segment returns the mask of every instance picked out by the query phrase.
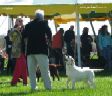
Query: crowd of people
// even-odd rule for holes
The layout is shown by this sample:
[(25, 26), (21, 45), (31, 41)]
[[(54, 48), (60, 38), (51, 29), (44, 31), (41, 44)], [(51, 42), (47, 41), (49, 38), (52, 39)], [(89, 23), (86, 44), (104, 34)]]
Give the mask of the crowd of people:
[[(64, 31), (63, 27), (59, 29), (53, 37), (52, 33), (47, 20), (44, 19), (44, 11), (42, 10), (37, 10), (35, 14), (35, 19), (25, 25), (23, 25), (23, 21), (21, 18), (17, 18), (14, 27), (9, 30), (8, 31), (7, 36), (5, 36), (6, 44), (6, 52), (8, 56), (7, 70), (7, 74), (12, 74), (12, 77), (11, 86), (16, 86), (20, 78), (23, 79), (23, 84), (25, 87), (28, 83), (27, 78), (29, 75), (31, 89), (34, 90), (37, 88), (36, 83), (36, 75), (37, 65), (39, 66), (42, 78), (44, 82), (44, 87), (49, 90), (52, 88), (49, 70), (49, 64), (54, 64), (64, 66), (62, 67), (64, 70), (65, 66), (64, 57), (65, 55), (69, 55), (73, 57), (75, 59), (77, 58), (77, 54), (76, 49), (77, 51), (77, 45), (74, 27), (72, 24), (69, 29), (65, 31)], [(82, 66), (87, 66), (90, 62), (90, 54), (92, 51), (92, 42), (95, 41), (98, 45), (100, 56), (106, 61), (105, 66), (108, 70), (112, 70), (112, 38), (109, 32), (108, 31), (108, 27), (107, 25), (103, 25), (99, 30), (96, 40), (94, 40), (92, 36), (88, 35), (89, 31), (89, 27), (84, 27), (83, 30), (82, 34), (80, 37), (81, 60), (83, 62)], [(1, 58), (0, 56), (0, 62), (1, 60), (2, 56)], [(0, 64), (0, 65), (4, 65), (2, 64)]]

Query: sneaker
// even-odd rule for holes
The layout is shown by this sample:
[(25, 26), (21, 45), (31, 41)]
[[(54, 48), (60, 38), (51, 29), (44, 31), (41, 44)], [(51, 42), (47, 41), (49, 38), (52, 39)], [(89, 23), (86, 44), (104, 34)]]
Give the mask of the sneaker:
[(32, 93), (33, 92), (38, 90), (38, 87), (34, 88), (31, 88)]

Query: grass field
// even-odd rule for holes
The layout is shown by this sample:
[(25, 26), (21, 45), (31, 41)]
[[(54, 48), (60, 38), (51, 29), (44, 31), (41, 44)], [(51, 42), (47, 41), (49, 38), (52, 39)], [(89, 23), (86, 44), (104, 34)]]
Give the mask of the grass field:
[(86, 86), (83, 82), (77, 83), (76, 84), (76, 88), (75, 90), (69, 89), (66, 88), (66, 80), (67, 80), (66, 76), (61, 77), (61, 80), (60, 81), (54, 80), (56, 81), (52, 81), (52, 90), (45, 90), (43, 86), (43, 82), (42, 81), (38, 83), (38, 85), (39, 89), (36, 91), (31, 92), (33, 91), (31, 91), (29, 85), (28, 86), (24, 86), (23, 87), (22, 82), (18, 83), (19, 84), (15, 87), (10, 86), (10, 82), (12, 77), (11, 76), (7, 76), (4, 74), (5, 75), (0, 75), (0, 96), (112, 96), (112, 74), (107, 72), (99, 72), (101, 73), (96, 73), (95, 84), (96, 82), (96, 87), (95, 89), (91, 89)]

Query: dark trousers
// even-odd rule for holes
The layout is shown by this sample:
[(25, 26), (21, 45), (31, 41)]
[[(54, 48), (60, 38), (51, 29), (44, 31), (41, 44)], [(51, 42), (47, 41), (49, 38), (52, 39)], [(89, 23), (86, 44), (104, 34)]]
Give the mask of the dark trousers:
[(9, 74), (11, 72), (12, 75), (16, 64), (16, 58), (11, 58), (13, 59), (9, 58), (7, 66), (7, 74)]
[(63, 58), (62, 49), (60, 48), (56, 48), (55, 50), (54, 48), (55, 58), (55, 63), (58, 64), (63, 65)]
[(67, 44), (66, 42), (67, 51), (67, 55), (69, 55), (73, 57), (74, 59), (74, 51), (71, 45), (72, 44), (68, 42)]

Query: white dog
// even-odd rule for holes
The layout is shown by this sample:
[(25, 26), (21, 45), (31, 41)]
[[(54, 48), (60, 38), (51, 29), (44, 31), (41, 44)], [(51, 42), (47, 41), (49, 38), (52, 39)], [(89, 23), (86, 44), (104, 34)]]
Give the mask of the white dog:
[(95, 88), (95, 84), (94, 79), (95, 78), (94, 71), (100, 71), (103, 69), (99, 70), (101, 69), (94, 69), (96, 70), (87, 68), (80, 69), (82, 68), (75, 65), (75, 60), (70, 56), (66, 56), (66, 75), (68, 76), (67, 83), (67, 89), (69, 86), (68, 85), (71, 80), (72, 82), (72, 89), (76, 88), (75, 87), (75, 82), (82, 81), (86, 82), (89, 86), (91, 88)]

